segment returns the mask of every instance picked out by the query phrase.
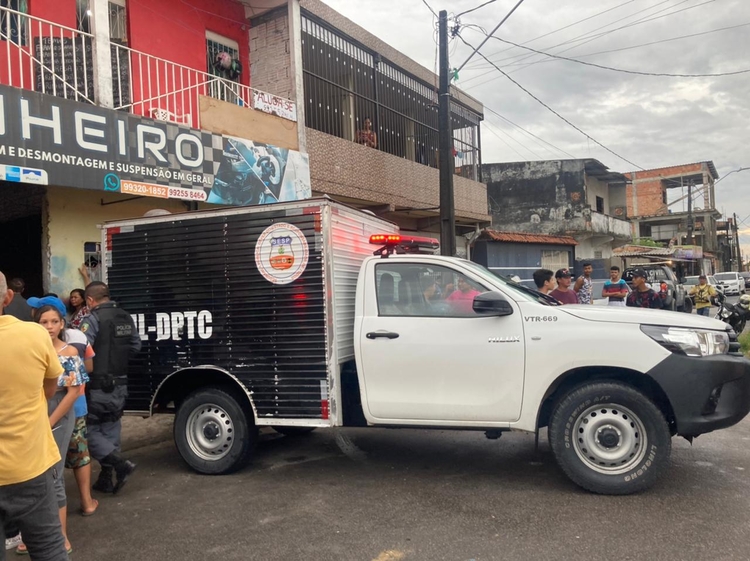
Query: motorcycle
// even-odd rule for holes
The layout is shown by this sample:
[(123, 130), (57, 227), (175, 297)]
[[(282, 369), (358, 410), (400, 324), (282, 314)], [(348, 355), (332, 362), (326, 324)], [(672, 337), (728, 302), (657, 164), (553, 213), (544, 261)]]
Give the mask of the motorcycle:
[(750, 295), (742, 295), (737, 304), (731, 304), (726, 301), (726, 296), (720, 293), (717, 298), (719, 307), (718, 313), (716, 314), (715, 319), (718, 319), (730, 325), (739, 336), (744, 330), (747, 322), (750, 317)]

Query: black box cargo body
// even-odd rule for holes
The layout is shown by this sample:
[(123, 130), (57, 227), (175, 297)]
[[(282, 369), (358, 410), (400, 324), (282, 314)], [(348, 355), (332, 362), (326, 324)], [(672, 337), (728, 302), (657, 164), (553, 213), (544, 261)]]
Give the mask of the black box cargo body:
[(175, 404), (196, 388), (217, 384), (247, 393), (258, 425), (296, 425), (321, 426), (339, 424), (341, 412), (332, 391), (341, 392), (334, 380), (340, 365), (354, 358), (353, 331), (356, 284), (361, 261), (374, 250), (368, 239), (371, 234), (397, 232), (395, 225), (324, 198), (301, 202), (143, 218), (109, 223), (103, 226), (104, 277), (116, 302), (133, 316), (144, 347), (130, 366), (128, 412), (153, 412)]

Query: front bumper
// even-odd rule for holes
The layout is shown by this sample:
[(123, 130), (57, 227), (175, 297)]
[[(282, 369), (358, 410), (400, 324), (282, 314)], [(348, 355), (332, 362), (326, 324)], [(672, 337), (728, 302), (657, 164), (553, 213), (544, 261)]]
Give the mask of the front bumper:
[(736, 354), (720, 355), (698, 358), (672, 354), (652, 369), (648, 373), (663, 389), (670, 402), (675, 415), (677, 433), (684, 436), (694, 436), (734, 425), (744, 418), (750, 411), (750, 360)]

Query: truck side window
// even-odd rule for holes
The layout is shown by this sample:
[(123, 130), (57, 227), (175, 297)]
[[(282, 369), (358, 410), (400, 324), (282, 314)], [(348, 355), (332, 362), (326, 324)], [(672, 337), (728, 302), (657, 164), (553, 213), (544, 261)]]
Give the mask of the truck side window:
[(462, 274), (446, 267), (411, 263), (391, 263), (378, 264), (375, 269), (378, 310), (379, 316), (426, 317), (472, 317), (476, 315), (472, 308), (474, 296), (486, 291), (485, 287)]

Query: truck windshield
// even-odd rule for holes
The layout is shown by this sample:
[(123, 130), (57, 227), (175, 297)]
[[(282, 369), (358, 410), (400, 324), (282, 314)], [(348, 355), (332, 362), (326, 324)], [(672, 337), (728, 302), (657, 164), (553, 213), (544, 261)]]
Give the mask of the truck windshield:
[(525, 300), (532, 301), (547, 305), (555, 306), (560, 304), (555, 298), (542, 294), (542, 293), (518, 283), (507, 277), (494, 273), (481, 265), (467, 260), (461, 259), (462, 264), (484, 277), (495, 282), (500, 281), (504, 287), (509, 289), (517, 295)]

